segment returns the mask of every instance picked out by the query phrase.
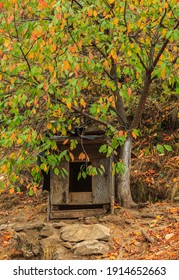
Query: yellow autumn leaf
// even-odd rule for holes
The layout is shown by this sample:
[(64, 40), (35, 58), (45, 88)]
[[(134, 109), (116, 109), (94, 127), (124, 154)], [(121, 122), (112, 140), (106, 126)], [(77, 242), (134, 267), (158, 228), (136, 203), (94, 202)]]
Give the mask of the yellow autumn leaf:
[(64, 69), (68, 70), (70, 67), (69, 63), (66, 59), (66, 61), (64, 61)]
[(9, 157), (12, 159), (15, 158), (15, 154), (16, 153), (12, 152)]
[(46, 173), (47, 169), (47, 166), (44, 162), (43, 169)]
[(93, 12), (93, 16), (96, 17), (98, 13), (97, 12), (95, 9)]
[(115, 50), (114, 49), (111, 51), (111, 55), (114, 60), (117, 60), (118, 58), (118, 57)]
[(164, 67), (161, 72), (161, 75), (162, 79), (165, 79), (166, 75), (166, 69)]
[(52, 44), (50, 49), (51, 49), (52, 52), (55, 52), (56, 50), (56, 45), (54, 44)]
[(114, 25), (116, 25), (117, 26), (119, 21), (118, 18), (115, 17), (113, 21)]
[(75, 107), (78, 107), (78, 104), (76, 100), (74, 100), (74, 103)]
[(111, 4), (115, 2), (115, 0), (108, 0), (108, 3)]
[(17, 144), (21, 144), (22, 143), (22, 139), (18, 138), (17, 143)]

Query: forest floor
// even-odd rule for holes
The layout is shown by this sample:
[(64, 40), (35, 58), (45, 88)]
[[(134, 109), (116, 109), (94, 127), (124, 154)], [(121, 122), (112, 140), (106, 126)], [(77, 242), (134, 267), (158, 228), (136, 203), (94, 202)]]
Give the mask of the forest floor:
[[(109, 252), (100, 256), (93, 255), (80, 257), (79, 259), (110, 259), (149, 260), (179, 259), (179, 206), (178, 202), (171, 203), (167, 202), (158, 202), (154, 204), (150, 203), (143, 208), (135, 209), (125, 209), (116, 206), (114, 215), (108, 215), (83, 219), (66, 220), (67, 223), (97, 224), (102, 224), (110, 229), (109, 248)], [(17, 236), (13, 230), (13, 226), (20, 226), (25, 228), (29, 224), (46, 223), (46, 213), (47, 207), (46, 196), (41, 194), (35, 197), (25, 197), (25, 195), (19, 196), (15, 194), (11, 195), (3, 193), (0, 197), (0, 259), (44, 259), (40, 251), (33, 258), (33, 255), (22, 254), (22, 251), (17, 243)], [(38, 234), (38, 230), (34, 228), (30, 232), (31, 240), (28, 239), (28, 244), (33, 244), (35, 235), (37, 247), (39, 238)], [(64, 259), (78, 259), (72, 254), (64, 255)], [(28, 232), (24, 231), (25, 235)]]

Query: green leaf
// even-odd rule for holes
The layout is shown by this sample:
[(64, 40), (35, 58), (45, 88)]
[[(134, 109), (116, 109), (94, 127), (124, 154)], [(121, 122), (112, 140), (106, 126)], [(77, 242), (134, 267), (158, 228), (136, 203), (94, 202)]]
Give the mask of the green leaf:
[(29, 196), (33, 196), (34, 194), (34, 192), (32, 188), (30, 188), (29, 193), (28, 191)]
[(57, 175), (59, 175), (59, 170), (60, 169), (56, 168), (54, 170), (55, 175), (59, 176)]
[(101, 146), (99, 150), (100, 153), (106, 153), (107, 149), (107, 145), (105, 144)]
[(165, 150), (164, 152), (164, 147), (162, 145), (158, 144), (157, 145), (157, 150), (160, 154), (164, 154)]
[(169, 152), (173, 150), (171, 146), (166, 144), (165, 143), (164, 147), (168, 152), (169, 150)]

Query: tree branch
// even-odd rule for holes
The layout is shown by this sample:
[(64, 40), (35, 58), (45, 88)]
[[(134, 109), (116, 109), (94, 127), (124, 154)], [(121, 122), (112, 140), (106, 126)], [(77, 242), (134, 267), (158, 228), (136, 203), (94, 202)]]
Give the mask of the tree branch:
[(82, 10), (83, 6), (76, 0), (72, 0), (71, 7), (73, 4), (74, 1)]
[[(97, 119), (91, 115), (85, 112), (84, 112), (72, 105), (71, 108), (74, 111), (78, 113), (83, 116), (84, 116), (89, 119), (93, 120), (93, 121), (98, 123), (106, 127), (112, 127), (112, 125), (110, 123), (101, 121), (100, 119)], [(54, 103), (58, 103), (58, 104), (60, 103), (66, 106), (66, 103), (61, 100), (58, 99), (57, 101), (53, 99), (50, 97), (51, 102)]]
[(92, 46), (96, 48), (96, 51), (97, 49), (99, 53), (105, 58), (107, 58), (107, 55), (97, 46), (95, 42), (92, 42)]
[(130, 126), (130, 130), (131, 130), (138, 127), (139, 122), (140, 122), (143, 111), (147, 98), (149, 94), (149, 91), (151, 83), (151, 72), (147, 71), (145, 77), (142, 93), (140, 98), (139, 103), (136, 110), (133, 120)]
[(147, 68), (140, 55), (137, 53), (137, 57), (139, 58), (140, 62), (144, 68), (146, 72), (147, 70)]
[(174, 64), (176, 63), (179, 57), (179, 55), (177, 55), (172, 61), (171, 63)]
[[(150, 70), (153, 71), (159, 60), (161, 56), (164, 51), (170, 40), (170, 38), (169, 38), (165, 39), (165, 40), (155, 59), (153, 65)], [(173, 30), (176, 30), (178, 28), (179, 24), (179, 19), (178, 21), (174, 27)]]
[(127, 127), (127, 118), (123, 103), (122, 98), (120, 94), (118, 84), (117, 69), (116, 65), (113, 59), (113, 58), (111, 59), (112, 63), (111, 74), (115, 83), (116, 90), (115, 88), (114, 93), (114, 97), (116, 110), (117, 112), (120, 116), (120, 118), (118, 117), (120, 125), (122, 119), (122, 125), (125, 125), (126, 129)]

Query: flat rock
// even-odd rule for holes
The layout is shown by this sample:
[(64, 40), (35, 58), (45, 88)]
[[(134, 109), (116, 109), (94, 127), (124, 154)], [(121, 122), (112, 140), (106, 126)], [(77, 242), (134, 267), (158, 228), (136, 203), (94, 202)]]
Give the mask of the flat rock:
[(77, 255), (83, 256), (86, 255), (102, 255), (108, 252), (109, 251), (109, 247), (108, 244), (105, 243), (97, 240), (90, 240), (86, 241), (83, 241), (73, 246), (74, 254)]
[(59, 234), (54, 234), (50, 236), (41, 240), (40, 241), (42, 252), (42, 256), (41, 256), (43, 260), (48, 260), (61, 259), (62, 255), (62, 250), (64, 254), (65, 252), (69, 250), (65, 248), (60, 242), (61, 242)]
[(110, 233), (110, 229), (104, 226), (99, 224), (91, 225), (83, 225), (80, 224), (76, 225), (71, 225), (63, 227), (62, 227), (60, 231), (62, 240), (72, 242), (78, 242), (86, 240), (103, 240), (107, 241), (109, 239)]
[(17, 233), (18, 232), (28, 230), (39, 230), (43, 228), (44, 226), (45, 225), (41, 223), (39, 224), (29, 224), (27, 225), (23, 224), (25, 225), (15, 226), (14, 229)]
[(45, 248), (53, 246), (57, 246), (55, 245), (60, 244), (60, 240), (61, 242), (59, 234), (56, 233), (46, 238), (40, 240), (41, 247), (44, 248)]
[(40, 233), (40, 236), (41, 238), (45, 238), (50, 236), (56, 233), (56, 229), (55, 229), (50, 225), (45, 225), (45, 227), (43, 227)]
[(64, 245), (59, 244), (56, 248), (56, 249), (53, 255), (53, 260), (63, 260), (63, 258), (64, 254), (68, 252), (68, 249), (63, 246)]
[(52, 222), (52, 226), (55, 228), (59, 229), (65, 226), (70, 225), (66, 223), (62, 221), (63, 222), (53, 223)]

